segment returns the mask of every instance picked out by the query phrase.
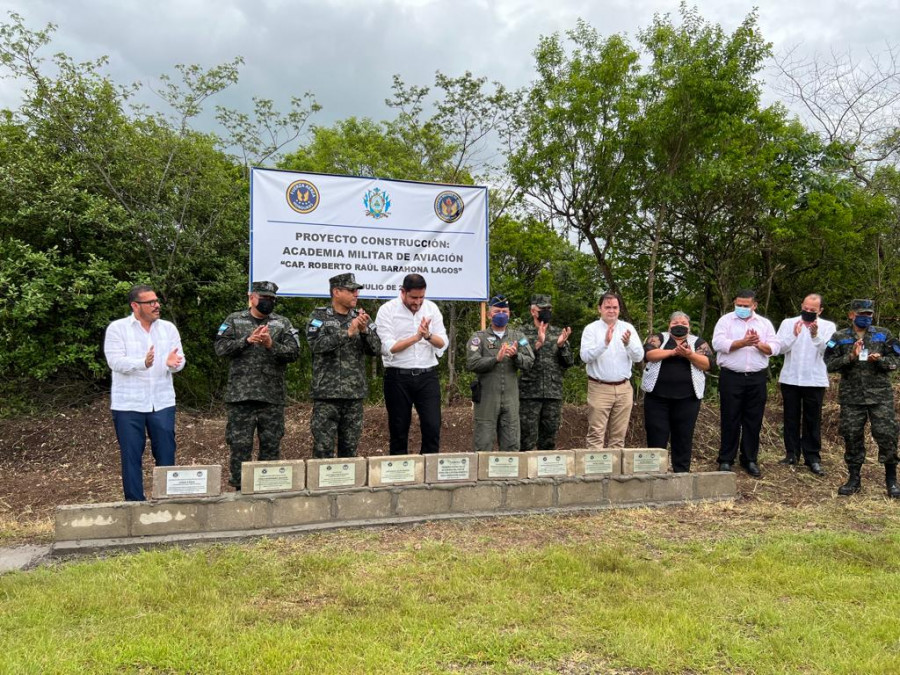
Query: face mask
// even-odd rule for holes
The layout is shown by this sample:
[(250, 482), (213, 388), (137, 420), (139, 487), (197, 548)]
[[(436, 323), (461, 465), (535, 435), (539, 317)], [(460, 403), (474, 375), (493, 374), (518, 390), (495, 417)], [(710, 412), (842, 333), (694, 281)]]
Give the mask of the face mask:
[(265, 315), (271, 314), (274, 309), (275, 304), (275, 300), (273, 298), (265, 297), (260, 297), (257, 302), (256, 307), (257, 311)]
[(737, 317), (741, 319), (746, 319), (751, 317), (752, 313), (752, 308), (748, 307), (735, 306), (734, 310)]
[(802, 310), (801, 313), (801, 317), (802, 321), (809, 323), (816, 321), (818, 314), (815, 312), (806, 311)]
[(681, 325), (677, 325), (670, 327), (670, 334), (677, 338), (685, 337), (688, 333), (690, 329), (686, 326)]
[(509, 314), (503, 313), (497, 313), (492, 317), (492, 321), (493, 325), (499, 328), (504, 328), (508, 324), (509, 318)]
[(862, 315), (856, 315), (854, 319), (854, 324), (861, 329), (865, 329), (869, 328), (872, 324), (872, 316)]
[(549, 324), (551, 321), (552, 313), (552, 309), (540, 309), (537, 315), (538, 321), (540, 322)]

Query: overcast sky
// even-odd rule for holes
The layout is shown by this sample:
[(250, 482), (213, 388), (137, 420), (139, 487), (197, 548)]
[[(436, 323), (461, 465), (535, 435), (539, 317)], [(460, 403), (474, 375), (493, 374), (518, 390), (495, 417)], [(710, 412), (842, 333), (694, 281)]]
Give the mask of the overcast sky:
[[(240, 83), (213, 102), (248, 110), (254, 94), (285, 104), (291, 96), (311, 91), (324, 109), (312, 119), (322, 126), (353, 115), (384, 119), (393, 116), (384, 105), (394, 73), (410, 84), (431, 85), (436, 70), (455, 76), (467, 70), (513, 88), (528, 84), (533, 75), (532, 53), (540, 36), (570, 29), (580, 16), (604, 35), (620, 32), (633, 36), (650, 23), (655, 12), (678, 14), (678, 2), (659, 0), (156, 0), (1, 0), (0, 8), (21, 14), (30, 28), (38, 29), (50, 22), (58, 25), (51, 51), (63, 51), (79, 61), (109, 56), (109, 73), (117, 82), (154, 82), (160, 73), (171, 73), (174, 63), (195, 63), (206, 67), (244, 56)], [(763, 0), (757, 3), (764, 38), (773, 43), (777, 53), (798, 45), (806, 53), (852, 50), (862, 58), (867, 50), (882, 51), (888, 42), (900, 40), (900, 0)], [(753, 3), (733, 0), (704, 0), (695, 3), (706, 20), (720, 24), (730, 33), (753, 8)], [(0, 107), (16, 107), (20, 96), (18, 83), (4, 79), (0, 83)]]

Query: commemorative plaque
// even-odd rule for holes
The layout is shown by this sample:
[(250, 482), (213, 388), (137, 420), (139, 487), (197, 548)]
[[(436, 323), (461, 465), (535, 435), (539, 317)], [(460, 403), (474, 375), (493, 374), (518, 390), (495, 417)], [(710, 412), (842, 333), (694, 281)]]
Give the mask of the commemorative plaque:
[(369, 478), (368, 483), (372, 488), (386, 485), (395, 485), (424, 483), (424, 458), (420, 455), (394, 455), (392, 456), (370, 457), (368, 461)]
[(587, 476), (612, 475), (621, 473), (621, 450), (599, 449), (597, 450), (575, 450), (575, 474)]
[(574, 451), (530, 451), (522, 454), (526, 456), (528, 465), (527, 474), (528, 478), (559, 477), (568, 476), (574, 474)]
[(221, 466), (215, 465), (204, 465), (202, 466), (172, 466), (154, 467), (152, 497), (158, 499), (181, 497), (198, 497), (215, 496), (221, 494)]
[(477, 479), (477, 468), (478, 458), (475, 453), (460, 453), (438, 454), (425, 454), (425, 483), (432, 483), (473, 482)]

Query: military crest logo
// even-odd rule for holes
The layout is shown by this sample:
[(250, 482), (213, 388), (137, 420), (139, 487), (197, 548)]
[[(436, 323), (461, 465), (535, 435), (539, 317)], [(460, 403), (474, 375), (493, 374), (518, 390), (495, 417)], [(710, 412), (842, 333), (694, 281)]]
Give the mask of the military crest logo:
[(439, 194), (436, 199), (434, 205), (435, 212), (439, 219), (447, 223), (453, 223), (461, 217), (464, 209), (464, 202), (460, 195), (452, 191), (444, 191)]
[(390, 196), (387, 192), (383, 191), (379, 188), (375, 188), (366, 192), (363, 198), (363, 203), (366, 209), (365, 215), (372, 217), (377, 220), (390, 216), (389, 210), (391, 206)]
[(289, 206), (298, 213), (307, 214), (315, 210), (319, 204), (320, 198), (319, 192), (315, 185), (309, 181), (305, 180), (297, 180), (290, 184), (287, 189), (286, 196)]

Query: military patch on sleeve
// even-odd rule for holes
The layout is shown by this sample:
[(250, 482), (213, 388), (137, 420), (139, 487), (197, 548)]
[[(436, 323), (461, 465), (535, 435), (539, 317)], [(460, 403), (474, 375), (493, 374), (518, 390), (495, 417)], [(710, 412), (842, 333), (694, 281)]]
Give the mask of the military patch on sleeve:
[(226, 323), (222, 323), (224, 324), (221, 324), (218, 330), (218, 334), (220, 335), (224, 333), (226, 329), (230, 326)]
[(294, 339), (298, 346), (300, 345), (299, 329), (294, 328), (289, 331), (289, 335)]
[(474, 336), (469, 343), (469, 347), (471, 351), (478, 351), (481, 341), (478, 336)]
[(836, 342), (833, 340), (829, 340), (826, 345), (827, 348), (832, 348), (836, 346)]
[(518, 342), (520, 346), (524, 346), (523, 347), (528, 345), (528, 341), (527, 338), (523, 337), (518, 341)]
[(884, 342), (887, 336), (883, 333), (876, 333), (872, 338), (873, 343), (874, 342)]
[(310, 326), (311, 328), (315, 328), (317, 329), (323, 325), (322, 321), (318, 319), (312, 319), (310, 322)]

